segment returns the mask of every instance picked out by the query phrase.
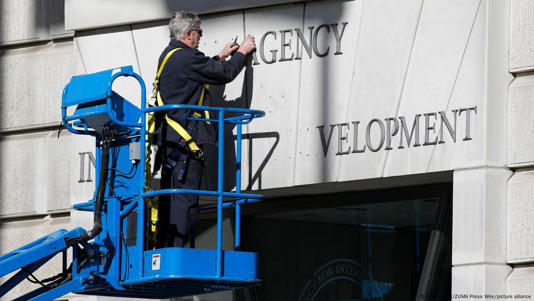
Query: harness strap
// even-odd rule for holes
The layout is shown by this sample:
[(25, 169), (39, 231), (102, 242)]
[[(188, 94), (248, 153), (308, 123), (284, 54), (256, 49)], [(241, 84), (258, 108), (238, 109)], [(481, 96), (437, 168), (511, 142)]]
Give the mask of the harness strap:
[[(203, 158), (203, 153), (191, 136), (190, 133), (194, 130), (193, 122), (189, 122), (186, 130), (182, 125), (165, 114), (165, 121), (181, 138), (178, 144), (183, 148), (188, 147), (193, 155), (198, 159)], [(147, 187), (151, 189), (151, 157), (152, 151), (151, 147), (154, 143), (154, 136), (156, 128), (156, 118), (154, 113), (148, 115), (148, 144), (146, 153), (145, 168), (145, 182)], [(174, 48), (167, 53), (158, 68), (153, 85), (153, 93), (148, 106), (160, 106), (165, 105), (159, 91), (159, 79), (168, 60), (174, 53), (183, 48)], [(149, 239), (155, 240), (156, 226), (158, 219), (158, 201), (156, 197), (149, 200), (150, 206), (150, 229), (152, 234)], [(188, 153), (181, 152), (178, 164), (180, 165), (180, 173), (179, 178), (183, 177), (189, 157)], [(204, 84), (202, 88), (200, 97), (197, 105), (202, 106), (204, 101), (206, 90), (209, 90), (209, 84)], [(205, 119), (210, 120), (210, 113), (205, 109), (204, 113)], [(195, 118), (203, 117), (199, 112), (194, 112), (192, 116)], [(211, 121), (206, 121), (209, 125)]]
[[(209, 85), (208, 84), (204, 84), (198, 104), (200, 106), (204, 105), (203, 104), (204, 97), (205, 91), (209, 89)], [(205, 110), (204, 112), (205, 116), (206, 119), (210, 119), (210, 116), (209, 111)], [(199, 118), (202, 116), (199, 113), (195, 112), (192, 117)], [(207, 124), (211, 124), (208, 120), (207, 123)]]
[[(185, 143), (196, 156), (198, 152), (200, 158), (202, 152), (198, 146), (189, 133), (192, 129), (192, 126), (189, 130), (189, 131), (183, 128), (182, 125), (171, 118), (166, 114), (165, 115), (165, 119), (168, 125), (183, 138), (180, 142), (185, 141)], [(164, 105), (163, 101), (159, 92), (157, 94), (157, 100), (158, 106), (160, 106)], [(189, 123), (190, 125), (193, 123)]]
[[(201, 150), (188, 132), (192, 132), (192, 128), (187, 130), (181, 125), (166, 114), (165, 115), (165, 120), (170, 127), (185, 141), (185, 144), (197, 158), (201, 158), (203, 154)], [(183, 48), (175, 48), (167, 53), (159, 67), (153, 84), (154, 88), (155, 96), (157, 104), (151, 104), (160, 106), (165, 105), (159, 92), (159, 78), (163, 71), (165, 64), (172, 55), (174, 53)], [(153, 144), (153, 138), (155, 130), (155, 116), (151, 113), (148, 118), (149, 140), (149, 145)], [(200, 98), (197, 104), (202, 106), (204, 99), (206, 90), (209, 89), (209, 85), (204, 84), (201, 93)], [(197, 118), (201, 117), (200, 113), (194, 112), (193, 117)], [(205, 118), (210, 119), (208, 111), (204, 111)]]
[(159, 87), (159, 77), (160, 77), (166, 63), (171, 56), (177, 51), (183, 49), (181, 48), (175, 48), (173, 49), (167, 53), (158, 69), (157, 74), (156, 72), (155, 80), (153, 84), (155, 87)]
[[(165, 115), (165, 121), (181, 138), (179, 144), (184, 148), (188, 147), (196, 158), (201, 158), (203, 153), (191, 136), (190, 134), (193, 130), (192, 122), (189, 122), (187, 129), (166, 114)], [(156, 127), (156, 119), (155, 114), (149, 114), (148, 119), (148, 141), (147, 154), (145, 164), (145, 182), (149, 188), (151, 185), (151, 159), (152, 151), (151, 147), (154, 143), (154, 139)], [(169, 58), (177, 51), (183, 48), (174, 48), (167, 53), (159, 66), (153, 83), (154, 91), (149, 106), (162, 106), (164, 103), (159, 91), (159, 79)], [(203, 106), (206, 90), (210, 88), (208, 84), (204, 84), (202, 88), (201, 94), (197, 105)], [(192, 116), (197, 119), (203, 116), (197, 112), (194, 112)], [(205, 119), (210, 119), (209, 111), (204, 111)], [(207, 124), (211, 124), (208, 120)]]
[[(148, 143), (146, 152), (145, 169), (145, 183), (148, 188), (152, 188), (151, 182), (152, 178), (151, 173), (151, 161), (152, 149), (151, 147), (154, 143), (154, 136), (156, 124), (156, 118), (154, 113), (148, 115)], [(158, 208), (159, 206), (157, 198), (150, 198), (146, 200), (150, 205), (150, 211), (149, 215), (150, 223), (150, 235), (146, 238), (156, 245), (156, 234), (158, 219)], [(166, 63), (173, 53), (183, 48), (175, 48), (167, 53), (157, 71), (153, 85), (153, 94), (148, 106), (156, 106), (154, 99), (161, 98), (159, 94), (159, 79)]]

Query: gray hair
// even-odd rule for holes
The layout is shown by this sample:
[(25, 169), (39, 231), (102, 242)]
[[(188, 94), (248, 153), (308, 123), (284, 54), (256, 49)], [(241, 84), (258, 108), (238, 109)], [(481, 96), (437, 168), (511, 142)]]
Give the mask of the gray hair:
[(169, 25), (170, 37), (179, 40), (183, 38), (186, 31), (189, 30), (194, 30), (200, 25), (201, 21), (199, 17), (196, 13), (184, 11), (178, 11), (173, 14), (170, 20)]

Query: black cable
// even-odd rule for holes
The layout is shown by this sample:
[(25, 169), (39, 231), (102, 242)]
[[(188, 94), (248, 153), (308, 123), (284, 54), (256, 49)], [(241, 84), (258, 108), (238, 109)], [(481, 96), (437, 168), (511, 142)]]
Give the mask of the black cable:
[(56, 287), (48, 283), (58, 280), (59, 279), (65, 280), (63, 279), (68, 279), (72, 274), (72, 262), (71, 264), (67, 270), (51, 277), (40, 280), (30, 271), (25, 267), (21, 268), (21, 269), (29, 275), (25, 278), (30, 282), (35, 284), (39, 284), (42, 286), (50, 289)]
[(120, 170), (116, 168), (111, 168), (111, 170), (113, 170), (123, 175), (127, 176), (131, 175), (131, 174), (133, 171), (135, 167), (135, 165), (132, 165), (132, 167), (130, 171), (129, 172), (125, 172)]
[(64, 128), (63, 124), (61, 121), (58, 127), (57, 136), (58, 140), (60, 137), (60, 135), (62, 131)]
[(116, 194), (113, 187), (110, 185), (109, 184), (109, 188), (111, 195), (112, 196), (116, 196)]
[(61, 278), (67, 277), (72, 271), (72, 262), (71, 264), (67, 270), (54, 276), (41, 280), (41, 282), (46, 283), (51, 282), (57, 280)]
[(20, 269), (24, 271), (29, 275), (25, 278), (32, 283), (39, 284), (43, 287), (45, 287), (49, 289), (50, 289), (54, 288), (41, 281), (36, 277), (34, 276), (32, 272), (27, 269), (27, 268), (24, 267)]
[[(94, 225), (92, 229), (82, 234), (78, 237), (64, 239), (67, 247), (73, 246), (90, 240), (97, 236), (102, 230), (102, 213), (106, 188), (108, 179), (109, 163), (109, 149), (113, 140), (113, 133), (107, 128), (103, 128), (102, 130), (100, 170), (99, 171), (99, 181), (95, 199), (94, 221)], [(25, 266), (21, 269), (27, 273), (26, 279), (32, 283), (38, 284), (48, 289), (52, 289), (64, 284), (72, 279), (72, 262), (68, 269), (57, 275), (41, 280), (40, 280), (30, 271)], [(77, 267), (77, 271), (80, 272), (87, 263), (98, 256), (98, 254), (94, 254), (91, 256), (87, 256), (81, 260)]]
[(126, 256), (126, 262), (125, 266), (126, 266), (125, 270), (125, 274), (124, 279), (120, 279), (122, 280), (125, 280), (128, 274), (129, 268), (129, 256), (128, 247), (126, 243), (126, 239), (125, 239), (123, 231), (121, 229), (120, 233), (121, 239), (124, 244)]
[(34, 276), (32, 272), (31, 272), (25, 267), (24, 267), (20, 269), (27, 273), (27, 275), (26, 279), (32, 283), (38, 284), (42, 284), (40, 285), (45, 286), (38, 278)]
[(82, 268), (91, 260), (97, 257), (98, 255), (99, 254), (94, 254), (85, 258), (79, 263), (77, 267), (77, 271), (78, 273), (81, 272)]
[(109, 149), (113, 139), (113, 135), (109, 128), (102, 128), (101, 155), (99, 177), (99, 181), (95, 200), (94, 217), (94, 223), (93, 228), (85, 233), (83, 233), (77, 238), (70, 238), (64, 239), (68, 246), (71, 246), (80, 242), (91, 240), (99, 234), (102, 230), (102, 211), (103, 207), (109, 168)]

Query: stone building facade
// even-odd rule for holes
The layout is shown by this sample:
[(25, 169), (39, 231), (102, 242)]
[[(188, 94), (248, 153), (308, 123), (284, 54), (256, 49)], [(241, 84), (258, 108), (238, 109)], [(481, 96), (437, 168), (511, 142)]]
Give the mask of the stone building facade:
[[(267, 116), (246, 127), (242, 188), (264, 193), (265, 203), (247, 208), (244, 234), (250, 248), (260, 252), (264, 285), (259, 289), (196, 297), (197, 300), (262, 300), (323, 300), (329, 291), (340, 297), (409, 300), (422, 291), (458, 299), (504, 295), (534, 295), (534, 200), (534, 121), (534, 16), (534, 3), (527, 0), (408, 0), (300, 1), (282, 0), (195, 1), (13, 0), (0, 1), (0, 254), (59, 228), (91, 227), (91, 216), (71, 209), (73, 204), (91, 199), (94, 188), (94, 140), (58, 131), (62, 89), (72, 76), (131, 64), (151, 88), (158, 56), (169, 40), (167, 23), (171, 12), (182, 8), (200, 13), (204, 35), (199, 49), (214, 56), (226, 43), (254, 33), (259, 49), (236, 81), (219, 88), (227, 103), (264, 110)], [(114, 86), (122, 95), (139, 105), (139, 87), (125, 79)], [(210, 216), (199, 217), (205, 225), (198, 238), (209, 247)], [(357, 269), (358, 273), (341, 273), (345, 280), (337, 280), (335, 271)], [(55, 274), (55, 267), (49, 264), (38, 275)], [(70, 295), (66, 299), (105, 299)], [(226, 220), (226, 231), (231, 233), (232, 220)], [(224, 244), (231, 248), (231, 235)], [(31, 287), (27, 284), (14, 294)], [(323, 271), (332, 277), (319, 277)]]

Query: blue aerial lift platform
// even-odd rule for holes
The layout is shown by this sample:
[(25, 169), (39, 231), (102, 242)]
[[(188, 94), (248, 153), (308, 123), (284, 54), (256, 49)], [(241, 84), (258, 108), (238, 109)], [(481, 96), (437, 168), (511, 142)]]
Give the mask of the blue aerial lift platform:
[[(94, 228), (88, 231), (79, 227), (71, 231), (59, 230), (0, 257), (0, 277), (13, 273), (0, 287), (0, 298), (25, 279), (42, 285), (16, 300), (51, 300), (70, 292), (82, 294), (140, 298), (167, 298), (200, 294), (244, 287), (258, 284), (257, 263), (257, 254), (252, 252), (222, 250), (223, 208), (235, 207), (235, 247), (240, 248), (240, 211), (243, 204), (261, 201), (262, 195), (241, 193), (241, 151), (242, 125), (249, 123), (255, 118), (264, 116), (264, 112), (256, 110), (186, 105), (166, 105), (147, 108), (146, 88), (142, 79), (130, 66), (95, 73), (73, 77), (63, 91), (62, 104), (62, 118), (64, 126), (74, 134), (95, 136), (96, 145), (96, 187), (93, 200), (74, 205), (75, 209), (94, 212)], [(147, 186), (145, 178), (145, 169), (147, 134), (147, 116), (153, 112), (167, 110), (182, 110), (187, 119), (216, 123), (218, 127), (218, 177), (217, 190), (196, 190), (172, 189), (154, 190)], [(199, 210), (217, 210), (217, 249), (195, 249), (193, 237), (190, 248), (167, 248), (155, 249), (147, 244), (150, 225), (149, 214), (151, 201), (159, 195), (181, 193), (205, 195), (217, 198), (217, 205), (200, 207)], [(223, 191), (223, 159), (224, 127), (227, 123), (236, 127), (236, 192)], [(141, 87), (141, 107), (135, 106), (112, 89), (113, 83), (118, 77), (134, 77)], [(62, 273), (40, 281), (32, 273), (57, 254), (63, 254)], [(211, 119), (195, 118), (190, 114), (196, 111), (211, 111)]]

